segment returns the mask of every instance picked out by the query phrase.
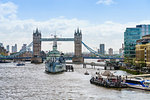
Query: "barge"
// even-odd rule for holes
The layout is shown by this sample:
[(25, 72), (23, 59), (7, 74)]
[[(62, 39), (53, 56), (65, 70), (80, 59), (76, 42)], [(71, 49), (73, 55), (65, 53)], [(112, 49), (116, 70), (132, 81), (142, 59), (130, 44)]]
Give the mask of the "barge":
[(98, 73), (96, 73), (96, 76), (91, 78), (90, 81), (91, 84), (94, 84), (100, 86), (111, 88), (124, 88), (128, 86), (124, 83), (126, 82), (122, 80), (121, 76), (114, 76), (110, 71), (106, 71), (102, 74)]

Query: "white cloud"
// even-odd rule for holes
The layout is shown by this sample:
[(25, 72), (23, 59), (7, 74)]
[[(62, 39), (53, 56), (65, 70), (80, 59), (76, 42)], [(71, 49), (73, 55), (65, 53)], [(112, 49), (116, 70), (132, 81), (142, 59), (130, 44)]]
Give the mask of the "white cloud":
[[(135, 22), (123, 24), (110, 21), (107, 21), (103, 23), (99, 24), (93, 24), (86, 20), (80, 20), (76, 18), (68, 19), (64, 17), (60, 17), (51, 19), (44, 21), (37, 21), (33, 19), (20, 20), (17, 16), (16, 14), (17, 10), (17, 6), (14, 4), (10, 2), (7, 3), (1, 4), (0, 5), (0, 39), (2, 43), (4, 43), (5, 46), (9, 44), (9, 45), (13, 45), (17, 43), (19, 47), (17, 48), (21, 48), (22, 44), (25, 43), (29, 44), (32, 40), (32, 36), (33, 30), (34, 30), (38, 27), (41, 31), (42, 33), (42, 37), (50, 37), (51, 32), (52, 33), (57, 33), (59, 37), (73, 37), (74, 35), (74, 30), (78, 27), (82, 29), (83, 37), (83, 41), (89, 46), (94, 49), (99, 48), (99, 43), (104, 43), (106, 46), (106, 50), (111, 47), (112, 48), (116, 51), (120, 48), (123, 41), (124, 32), (126, 27), (135, 27), (136, 24), (141, 24), (150, 23), (150, 21), (147, 20), (139, 22)], [(74, 43), (72, 42), (62, 42), (61, 44), (60, 42), (58, 47), (61, 51), (66, 52), (73, 52), (74, 50)], [(47, 44), (43, 42), (42, 49), (44, 50), (48, 50), (51, 48), (52, 44), (48, 42)], [(13, 19), (9, 17), (7, 17), (12, 15), (14, 15)], [(87, 51), (85, 48), (82, 49)]]
[(0, 21), (8, 20), (11, 19), (15, 19), (16, 18), (17, 8), (18, 8), (16, 4), (15, 6), (15, 4), (11, 2), (6, 2), (8, 3), (0, 3)]
[(110, 5), (116, 3), (112, 0), (100, 0), (95, 3), (98, 4)]

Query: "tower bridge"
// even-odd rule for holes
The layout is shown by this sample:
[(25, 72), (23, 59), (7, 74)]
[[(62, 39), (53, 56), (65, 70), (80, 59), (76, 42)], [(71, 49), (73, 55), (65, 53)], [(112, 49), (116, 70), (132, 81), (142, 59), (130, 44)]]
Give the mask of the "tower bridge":
[[(82, 63), (84, 62), (84, 58), (89, 59), (87, 58), (94, 59), (124, 59), (119, 57), (122, 55), (113, 56), (109, 56), (103, 55), (95, 51), (87, 45), (82, 41), (82, 34), (81, 30), (77, 29), (76, 31), (75, 29), (74, 37), (72, 38), (60, 38), (56, 37), (52, 38), (42, 38), (42, 34), (41, 33), (37, 28), (35, 32), (33, 32), (33, 41), (27, 46), (27, 50), (30, 51), (30, 47), (33, 47), (33, 54), (32, 58), (30, 57), (26, 56), (26, 57), (19, 56), (25, 53), (25, 51), (21, 51), (12, 55), (8, 56), (6, 56), (0, 55), (0, 60), (11, 59), (29, 59), (31, 58), (31, 62), (34, 63), (42, 63), (41, 52), (41, 42), (54, 41), (74, 41), (74, 52), (75, 52), (73, 57), (70, 58), (74, 61), (72, 62)], [(83, 57), (82, 54), (82, 44), (93, 54), (97, 56), (98, 57)]]
[(58, 37), (52, 38), (42, 38), (42, 34), (41, 33), (37, 28), (35, 32), (33, 32), (33, 56), (31, 60), (32, 63), (42, 63), (42, 58), (40, 57), (41, 47), (41, 42), (48, 41), (74, 41), (74, 47), (75, 45), (74, 50), (75, 54), (73, 58), (72, 57), (73, 62), (77, 62), (80, 63), (84, 62), (84, 60), (82, 56), (82, 41), (81, 43), (82, 39), (82, 33), (80, 29), (79, 31), (79, 27), (75, 32), (74, 34), (74, 38), (56, 38)]

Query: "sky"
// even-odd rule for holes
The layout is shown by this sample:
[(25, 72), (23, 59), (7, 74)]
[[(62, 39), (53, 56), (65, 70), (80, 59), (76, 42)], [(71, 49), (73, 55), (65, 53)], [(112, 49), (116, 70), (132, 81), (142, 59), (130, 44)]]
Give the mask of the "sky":
[[(99, 44), (105, 44), (106, 52), (110, 48), (114, 48), (114, 51), (118, 51), (124, 41), (124, 32), (127, 27), (134, 27), (139, 24), (150, 24), (150, 0), (0, 0), (0, 41), (5, 45), (3, 46), (9, 45), (11, 46), (17, 44), (19, 50), (23, 44), (30, 44), (32, 41), (32, 36), (33, 32), (37, 27), (41, 32), (43, 37), (51, 37), (51, 35), (56, 33), (58, 37), (73, 37), (75, 29), (79, 27), (82, 31), (83, 42), (95, 50), (99, 49)], [(63, 52), (74, 52), (74, 42), (58, 42), (58, 49)], [(42, 42), (42, 50), (46, 51), (51, 50), (52, 42)], [(83, 52), (87, 52), (86, 47), (83, 47)]]

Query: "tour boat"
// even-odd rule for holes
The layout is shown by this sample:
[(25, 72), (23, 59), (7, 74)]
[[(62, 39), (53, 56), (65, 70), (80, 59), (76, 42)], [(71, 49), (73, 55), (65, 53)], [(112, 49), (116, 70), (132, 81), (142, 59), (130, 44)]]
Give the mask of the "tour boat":
[(136, 77), (134, 78), (127, 78), (125, 83), (126, 83), (128, 87), (140, 89), (146, 90), (150, 90), (150, 80), (146, 80), (140, 77)]
[[(48, 52), (45, 63), (45, 71), (51, 73), (55, 73), (62, 72), (66, 70), (65, 61), (64, 56), (63, 58), (64, 54), (59, 52), (57, 49), (57, 43), (56, 39), (54, 39), (53, 44), (53, 50), (49, 52)], [(55, 38), (57, 37), (55, 36), (54, 36)]]

